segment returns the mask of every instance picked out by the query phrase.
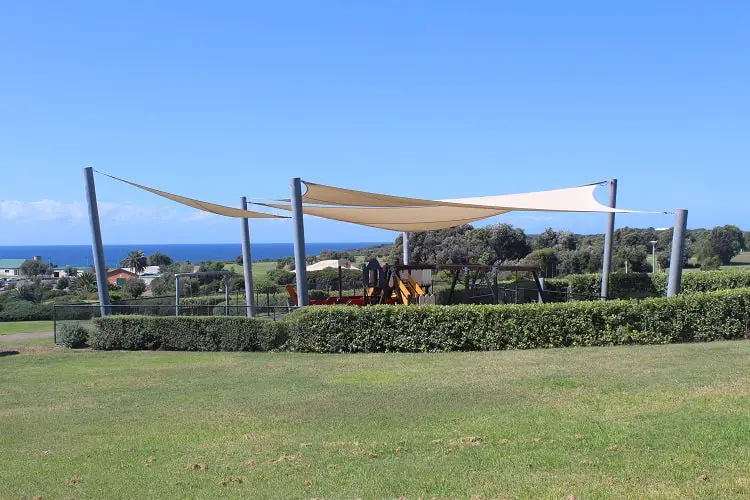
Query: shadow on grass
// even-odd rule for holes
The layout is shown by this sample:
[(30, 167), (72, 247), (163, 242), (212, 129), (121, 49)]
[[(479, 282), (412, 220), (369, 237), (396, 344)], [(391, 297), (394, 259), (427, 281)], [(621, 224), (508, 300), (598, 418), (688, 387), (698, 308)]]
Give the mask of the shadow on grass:
[(0, 351), (0, 357), (4, 357), (9, 356), (16, 355), (20, 354), (20, 352), (15, 350), (10, 350), (8, 351)]

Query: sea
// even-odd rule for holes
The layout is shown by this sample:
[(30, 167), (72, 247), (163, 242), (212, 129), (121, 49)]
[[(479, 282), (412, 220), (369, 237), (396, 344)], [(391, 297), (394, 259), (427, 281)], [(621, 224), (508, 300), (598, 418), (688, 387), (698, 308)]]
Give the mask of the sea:
[[(242, 254), (241, 244), (148, 244), (104, 245), (105, 262), (108, 267), (117, 267), (130, 251), (141, 250), (147, 255), (158, 252), (168, 255), (175, 261), (198, 263), (205, 260), (214, 260), (231, 261)], [(50, 262), (59, 267), (89, 267), (93, 265), (92, 249), (90, 245), (70, 245), (38, 246), (31, 245), (27, 246), (0, 246), (0, 259), (31, 259), (38, 255), (46, 262)], [(252, 243), (251, 248), (252, 261), (271, 260), (294, 256), (293, 243)], [(306, 243), (306, 255), (316, 255), (326, 250), (350, 250), (385, 244), (384, 242), (357, 242), (353, 243)]]

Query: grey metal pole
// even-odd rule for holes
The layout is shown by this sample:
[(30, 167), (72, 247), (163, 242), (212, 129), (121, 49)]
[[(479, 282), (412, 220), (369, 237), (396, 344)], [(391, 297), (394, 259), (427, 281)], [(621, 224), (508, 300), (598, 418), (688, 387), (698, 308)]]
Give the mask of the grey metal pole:
[[(600, 295), (602, 300), (606, 300), (608, 296), (608, 289), (610, 270), (612, 258), (612, 251), (615, 217), (615, 213), (608, 213), (607, 218), (607, 223), (605, 235), (604, 248), (603, 263)], [(617, 179), (611, 179), (609, 182), (609, 201), (608, 206), (612, 208), (616, 208), (617, 183)]]
[(655, 274), (656, 267), (655, 256), (655, 243), (653, 243), (652, 246), (652, 274)]
[(301, 178), (293, 178), (291, 181), (292, 216), (294, 225), (294, 241), (295, 263), (298, 303), (298, 307), (303, 307), (308, 305), (308, 292), (307, 281), (305, 240), (302, 201)]
[(403, 264), (407, 266), (410, 262), (410, 258), (409, 237), (409, 232), (402, 232), (403, 254)]
[(95, 185), (93, 171), (93, 167), (84, 167), (84, 175), (92, 241), (93, 258), (97, 282), (97, 286), (100, 305), (101, 315), (105, 316), (109, 314), (110, 297), (109, 299), (106, 265), (105, 262), (98, 209)]
[(230, 284), (230, 275), (226, 275), (228, 276), (225, 276), (225, 316), (229, 316), (230, 298), (230, 290), (229, 292)]
[(675, 213), (675, 219), (672, 244), (668, 284), (667, 297), (671, 297), (680, 293), (681, 284), (682, 268), (684, 253), (685, 234), (687, 222), (688, 211), (684, 209), (678, 209)]
[(175, 316), (179, 316), (180, 310), (180, 276), (176, 274), (175, 279), (175, 284), (176, 288), (175, 293)]
[[(242, 244), (243, 270), (245, 286), (247, 317), (255, 317), (255, 304), (253, 290), (254, 290), (252, 269), (251, 251), (249, 229), (249, 223), (247, 218), (241, 219), (242, 229)], [(241, 197), (241, 208), (247, 211), (247, 201), (246, 197)]]

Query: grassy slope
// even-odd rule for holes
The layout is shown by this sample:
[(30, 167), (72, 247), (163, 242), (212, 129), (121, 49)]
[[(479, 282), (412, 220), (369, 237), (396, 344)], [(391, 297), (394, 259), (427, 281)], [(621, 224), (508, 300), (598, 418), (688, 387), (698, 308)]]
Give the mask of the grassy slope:
[(35, 332), (53, 332), (53, 321), (20, 321), (18, 322), (0, 322), (0, 335)]
[[(257, 497), (468, 497), (472, 495), (547, 497), (748, 497), (750, 486), (750, 341), (690, 345), (414, 355), (330, 355), (154, 352), (112, 353), (55, 351), (0, 357), (0, 451), (0, 482), (7, 497), (180, 498)], [(206, 471), (185, 469), (194, 464), (206, 465)], [(72, 477), (81, 479), (77, 486), (68, 486)], [(243, 482), (226, 481), (234, 475)]]
[[(253, 279), (259, 281), (264, 280), (267, 274), (271, 270), (276, 269), (276, 261), (265, 261), (263, 262), (254, 262), (252, 267), (253, 271)], [(243, 275), (243, 266), (239, 264), (226, 264), (224, 269), (232, 271), (241, 276)]]

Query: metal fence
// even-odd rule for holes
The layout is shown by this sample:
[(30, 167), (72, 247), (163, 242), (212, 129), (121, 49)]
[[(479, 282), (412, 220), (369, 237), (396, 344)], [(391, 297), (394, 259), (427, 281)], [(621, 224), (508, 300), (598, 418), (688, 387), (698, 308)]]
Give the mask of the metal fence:
[[(78, 325), (88, 329), (93, 328), (92, 320), (101, 316), (101, 307), (97, 302), (88, 304), (58, 304), (53, 307), (53, 336), (55, 345), (61, 342), (61, 331), (64, 325)], [(247, 316), (248, 305), (221, 304), (219, 305), (179, 305), (179, 316)], [(108, 306), (111, 314), (122, 315), (141, 315), (166, 317), (178, 315), (174, 304), (117, 304)], [(263, 305), (254, 307), (256, 318), (272, 321), (279, 320), (294, 310), (296, 306), (275, 306)]]

